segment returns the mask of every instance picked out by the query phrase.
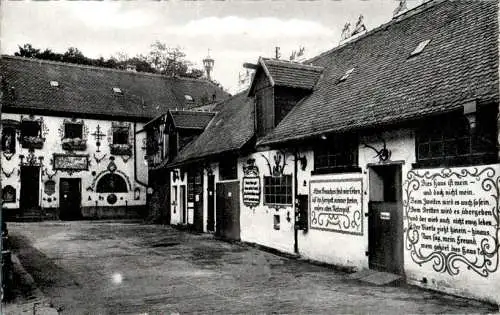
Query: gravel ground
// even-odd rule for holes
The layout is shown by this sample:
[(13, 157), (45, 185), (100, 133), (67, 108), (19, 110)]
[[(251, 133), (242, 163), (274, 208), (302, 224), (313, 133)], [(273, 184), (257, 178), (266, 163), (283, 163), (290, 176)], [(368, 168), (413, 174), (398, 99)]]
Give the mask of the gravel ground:
[(224, 314), (263, 313), (363, 314), (370, 313), (389, 314), (414, 313), (492, 313), (498, 310), (495, 306), (402, 285), (388, 286), (376, 286), (349, 279), (347, 274), (334, 269), (280, 256), (240, 244), (231, 244), (213, 239), (211, 235), (196, 235), (168, 227), (133, 223), (109, 223), (83, 221), (77, 222), (8, 223), (13, 247), (25, 269), (31, 274), (41, 292), (64, 314), (131, 314), (220, 313)]

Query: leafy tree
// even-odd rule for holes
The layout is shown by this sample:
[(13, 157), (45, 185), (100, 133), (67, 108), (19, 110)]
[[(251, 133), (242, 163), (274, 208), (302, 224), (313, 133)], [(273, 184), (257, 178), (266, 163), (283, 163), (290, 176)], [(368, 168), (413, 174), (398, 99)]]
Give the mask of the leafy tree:
[(24, 44), (22, 47), (18, 45), (19, 50), (20, 51), (15, 53), (15, 56), (18, 56), (32, 58), (37, 58), (38, 54), (40, 53), (40, 49), (36, 49), (30, 44)]
[(54, 52), (50, 49), (41, 50), (35, 48), (29, 43), (19, 46), (19, 51), (14, 53), (17, 56), (49, 60), (111, 68), (120, 69), (126, 69), (131, 66), (138, 72), (142, 72), (157, 73), (172, 76), (199, 78), (203, 77), (205, 71), (193, 67), (191, 62), (185, 59), (186, 55), (180, 47), (170, 47), (163, 43), (156, 41), (151, 45), (151, 49), (149, 53), (145, 55), (140, 54), (130, 58), (126, 53), (120, 52), (108, 59), (101, 57), (94, 59), (86, 57), (77, 47), (71, 47), (63, 54)]

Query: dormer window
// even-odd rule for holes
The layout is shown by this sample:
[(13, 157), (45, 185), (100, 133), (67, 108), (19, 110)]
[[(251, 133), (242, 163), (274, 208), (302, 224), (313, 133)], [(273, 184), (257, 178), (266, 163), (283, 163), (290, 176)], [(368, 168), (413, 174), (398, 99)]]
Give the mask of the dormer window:
[(192, 96), (187, 94), (185, 95), (184, 96), (185, 100), (189, 102), (193, 102), (194, 100)]
[(420, 42), (413, 52), (410, 54), (410, 58), (411, 57), (415, 56), (421, 53), (426, 47), (430, 42), (432, 40), (428, 39), (427, 40)]
[(267, 134), (284, 119), (284, 118), (300, 100), (311, 93), (324, 68), (310, 65), (298, 64), (277, 60), (260, 58), (255, 75), (249, 90), (249, 96), (253, 96), (255, 100), (255, 127), (257, 137), (261, 137)]
[(347, 80), (347, 79), (352, 73), (355, 69), (356, 68), (352, 68), (348, 70), (347, 70), (345, 74), (339, 79), (339, 82), (343, 82), (343, 81)]
[(57, 81), (50, 81), (50, 86), (53, 87), (59, 87), (59, 82)]
[(123, 94), (122, 90), (118, 87), (113, 87), (113, 89), (112, 89), (114, 94), (117, 95), (121, 95)]

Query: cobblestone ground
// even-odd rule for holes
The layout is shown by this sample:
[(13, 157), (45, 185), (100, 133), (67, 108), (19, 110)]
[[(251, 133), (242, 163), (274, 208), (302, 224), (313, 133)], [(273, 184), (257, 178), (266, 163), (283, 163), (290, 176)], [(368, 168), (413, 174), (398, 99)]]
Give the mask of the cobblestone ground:
[(209, 235), (195, 235), (167, 227), (121, 223), (77, 222), (45, 222), (41, 223), (9, 223), (12, 244), (21, 262), (46, 297), (65, 314), (134, 314), (213, 313), (227, 314), (256, 313), (311, 313), (315, 314), (356, 313), (400, 314), (405, 313), (496, 313), (497, 308), (486, 304), (404, 286), (375, 286), (348, 279), (345, 273), (293, 259), (284, 258), (252, 247), (215, 240)]

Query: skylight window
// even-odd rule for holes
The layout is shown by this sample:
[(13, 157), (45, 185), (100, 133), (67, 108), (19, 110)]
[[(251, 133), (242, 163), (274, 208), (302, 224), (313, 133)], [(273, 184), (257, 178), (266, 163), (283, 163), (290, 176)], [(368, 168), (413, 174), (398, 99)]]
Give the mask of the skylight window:
[(123, 93), (121, 89), (118, 87), (113, 87), (113, 92), (116, 94), (121, 94)]
[(339, 82), (342, 82), (346, 80), (351, 74), (355, 69), (356, 68), (352, 68), (348, 70), (347, 70), (345, 74), (339, 79)]
[(410, 57), (413, 56), (420, 54), (426, 47), (429, 43), (432, 40), (428, 39), (427, 40), (420, 42), (413, 52), (410, 55)]
[(184, 94), (185, 100), (190, 101), (194, 101), (193, 97), (190, 95), (186, 94), (185, 96)]
[(58, 81), (50, 81), (50, 85), (53, 87), (58, 87), (59, 85)]

